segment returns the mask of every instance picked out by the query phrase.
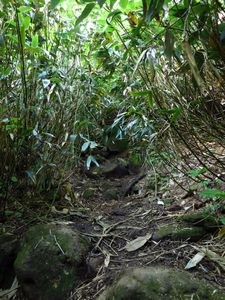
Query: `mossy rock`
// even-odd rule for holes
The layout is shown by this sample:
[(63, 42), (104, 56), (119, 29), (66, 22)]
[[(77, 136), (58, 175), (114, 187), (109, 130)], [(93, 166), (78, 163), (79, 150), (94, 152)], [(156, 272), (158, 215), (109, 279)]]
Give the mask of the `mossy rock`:
[(153, 236), (153, 240), (157, 241), (169, 238), (173, 240), (184, 240), (197, 241), (203, 237), (207, 232), (203, 227), (192, 226), (188, 226), (177, 224), (173, 224), (169, 225), (166, 225), (161, 227), (157, 230), (156, 231)]
[(107, 147), (109, 151), (114, 152), (116, 152), (121, 153), (127, 151), (129, 147), (129, 143), (128, 139), (124, 138), (122, 139), (109, 139), (106, 144), (106, 148)]
[(117, 177), (115, 178), (120, 178), (124, 176), (129, 175), (129, 165), (127, 161), (126, 160), (118, 159), (119, 160), (109, 161), (108, 161), (100, 166), (101, 167), (95, 167), (91, 172), (96, 175), (98, 176), (102, 176), (108, 178)]
[(219, 227), (218, 226), (222, 225), (217, 215), (209, 212), (203, 211), (199, 212), (198, 212), (186, 214), (177, 218), (178, 221), (185, 222), (189, 224), (191, 224), (195, 226), (202, 226), (208, 229), (208, 231), (212, 230), (212, 231)]
[(89, 241), (81, 236), (73, 230), (65, 226), (50, 224), (46, 224), (42, 225), (36, 225), (29, 229), (26, 233), (14, 265), (17, 277), (20, 284), (28, 299), (43, 300), (60, 300), (67, 299), (67, 297), (72, 288), (78, 284), (81, 277), (86, 271), (85, 268), (85, 260), (90, 246)]
[(147, 268), (137, 268), (132, 270), (128, 270), (114, 285), (106, 290), (97, 300), (172, 300), (185, 300), (189, 299), (198, 300), (225, 300), (225, 294), (202, 280), (198, 280), (192, 277), (188, 272), (170, 269), (156, 268), (151, 267)]

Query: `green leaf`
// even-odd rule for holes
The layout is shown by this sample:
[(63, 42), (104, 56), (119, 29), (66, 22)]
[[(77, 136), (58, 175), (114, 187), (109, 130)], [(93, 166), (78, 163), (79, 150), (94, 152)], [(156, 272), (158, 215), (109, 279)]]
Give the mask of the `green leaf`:
[(14, 211), (10, 210), (5, 210), (5, 215), (9, 217), (10, 216), (14, 215)]
[(96, 2), (96, 0), (81, 0), (81, 2), (79, 3), (83, 4), (92, 3)]
[(15, 129), (23, 128), (23, 126), (22, 125), (18, 126), (20, 125), (6, 125), (5, 129), (8, 131)]
[(221, 217), (220, 220), (220, 221), (224, 226), (225, 224), (225, 217)]
[(147, 91), (137, 91), (131, 92), (131, 95), (134, 96), (149, 96), (150, 93), (151, 95), (151, 91), (145, 90)]
[(90, 143), (90, 148), (93, 149), (97, 147), (97, 143), (92, 141)]
[(126, 9), (128, 2), (128, 0), (120, 0), (119, 4), (122, 9)]
[(12, 72), (13, 71), (9, 68), (5, 69), (4, 69), (0, 71), (0, 80), (7, 78)]
[(8, 24), (14, 27), (16, 27), (16, 22), (13, 20), (9, 20), (4, 23), (7, 24)]
[(69, 140), (70, 142), (74, 142), (77, 138), (77, 134), (72, 134), (70, 135), (69, 136)]
[(182, 111), (182, 108), (176, 108), (178, 109), (174, 109), (173, 115), (171, 119), (171, 124), (174, 124), (180, 116)]
[(106, 0), (97, 0), (97, 1), (99, 5), (101, 9), (104, 4), (105, 4)]
[(29, 28), (30, 24), (30, 18), (29, 16), (25, 16), (25, 17), (21, 14), (23, 13), (18, 13), (20, 27), (20, 31), (22, 43), (23, 47), (25, 43), (25, 31)]
[(211, 180), (205, 180), (201, 181), (191, 186), (191, 190), (195, 190), (199, 188), (206, 187), (209, 185), (210, 181)]
[(207, 170), (204, 166), (203, 168), (194, 169), (189, 171), (188, 173), (191, 177), (195, 178), (207, 172)]
[(45, 88), (46, 88), (50, 85), (51, 81), (48, 79), (43, 79), (42, 81), (44, 89)]
[(110, 0), (110, 9), (112, 9), (117, 0)]
[(95, 6), (95, 3), (91, 3), (87, 4), (81, 14), (76, 21), (76, 25), (75, 23), (76, 26), (81, 23), (84, 19), (88, 17), (88, 16), (91, 12)]
[(91, 143), (92, 142), (88, 141), (84, 143), (83, 144), (81, 150), (83, 152), (85, 152), (91, 144)]
[(22, 213), (18, 212), (14, 212), (16, 213), (14, 214), (16, 218), (21, 218), (22, 217)]
[(149, 106), (149, 107), (153, 107), (154, 101), (151, 93), (150, 92), (147, 98), (147, 102)]
[(190, 4), (190, 0), (184, 0), (184, 7), (187, 8), (188, 8)]
[(48, 1), (44, 0), (33, 0), (32, 3), (33, 4), (34, 4), (36, 8), (40, 8), (45, 6), (45, 3)]
[(132, 128), (138, 121), (138, 119), (136, 119), (128, 123), (125, 129), (125, 131), (126, 131)]
[(206, 190), (199, 192), (199, 195), (206, 198), (225, 198), (225, 192), (217, 189), (206, 189)]
[(62, 1), (60, 0), (52, 0), (50, 1), (50, 5), (49, 9), (51, 10), (55, 9), (55, 7)]
[(23, 19), (22, 25), (24, 28), (24, 30), (27, 30), (29, 28), (30, 24), (30, 17), (29, 16), (25, 16)]
[(61, 83), (61, 79), (57, 77), (52, 77), (50, 78), (51, 82), (53, 82), (57, 84), (60, 84)]
[(25, 171), (28, 176), (28, 178), (30, 178), (33, 183), (36, 184), (36, 177), (33, 171), (32, 170), (29, 170)]
[(99, 167), (99, 165), (95, 158), (93, 158), (95, 157), (91, 155), (89, 156), (88, 157), (86, 162), (86, 166), (89, 171), (90, 167), (90, 166), (92, 162), (98, 167)]
[(145, 58), (146, 54), (148, 51), (148, 49), (145, 49), (140, 55), (135, 65), (132, 76), (133, 77), (139, 66), (139, 65), (144, 58)]
[(19, 181), (18, 180), (16, 176), (12, 176), (11, 179), (11, 181), (15, 183)]
[(109, 13), (108, 17), (106, 18), (111, 18), (112, 21), (115, 17), (119, 17), (117, 16), (123, 13), (118, 9), (115, 10)]
[(81, 120), (83, 121), (79, 121), (77, 125), (79, 128), (82, 127), (90, 125), (94, 125), (92, 124), (94, 123), (88, 120)]
[(32, 36), (32, 40), (31, 45), (33, 48), (37, 48), (38, 46), (38, 35), (36, 32), (36, 34)]
[(134, 96), (147, 96), (147, 102), (150, 108), (151, 107), (153, 106), (153, 101), (152, 92), (148, 90), (144, 91), (139, 91), (141, 92), (137, 91), (131, 92), (131, 95)]
[(22, 13), (30, 12), (32, 9), (31, 7), (27, 6), (21, 6), (18, 8), (18, 12), (19, 11)]

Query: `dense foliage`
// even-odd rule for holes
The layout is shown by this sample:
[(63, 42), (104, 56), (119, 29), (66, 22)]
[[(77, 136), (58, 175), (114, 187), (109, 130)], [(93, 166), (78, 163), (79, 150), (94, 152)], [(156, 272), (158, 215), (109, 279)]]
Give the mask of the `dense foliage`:
[[(29, 184), (35, 186), (35, 192), (40, 193), (62, 183), (67, 175), (67, 171), (78, 165), (84, 158), (86, 168), (99, 163), (93, 151), (98, 147), (105, 147), (116, 140), (128, 140), (131, 154), (134, 160), (141, 160), (146, 157), (147, 161), (159, 156), (167, 160), (179, 154), (185, 148), (197, 158), (201, 164), (215, 176), (211, 165), (217, 164), (224, 168), (224, 163), (217, 154), (209, 149), (207, 142), (216, 142), (224, 148), (224, 119), (225, 39), (225, 24), (224, 1), (208, 0), (142, 0), (119, 0), (84, 0), (77, 2), (73, 0), (32, 0), (3, 0), (0, 4), (0, 50), (1, 56), (0, 79), (1, 90), (0, 107), (0, 188), (1, 210), (14, 190)], [(188, 164), (182, 172), (190, 171)], [(81, 153), (86, 153), (85, 157), (80, 159)]]

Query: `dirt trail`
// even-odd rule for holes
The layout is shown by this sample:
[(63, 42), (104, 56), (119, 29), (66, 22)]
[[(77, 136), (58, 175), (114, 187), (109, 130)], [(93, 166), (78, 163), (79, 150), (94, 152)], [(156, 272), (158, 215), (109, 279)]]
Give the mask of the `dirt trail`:
[[(78, 288), (73, 291), (70, 299), (79, 300), (94, 300), (126, 268), (146, 266), (173, 267), (177, 269), (184, 270), (188, 262), (201, 250), (207, 249), (211, 251), (195, 267), (188, 270), (196, 278), (203, 278), (220, 289), (225, 290), (225, 251), (225, 238), (218, 238), (218, 230), (204, 233), (196, 238), (180, 238), (180, 236), (168, 234), (158, 236), (159, 229), (164, 226), (170, 227), (183, 215), (199, 212), (211, 202), (207, 198), (204, 202), (194, 191), (190, 192), (188, 178), (179, 173), (173, 174), (163, 167), (159, 170), (145, 168), (129, 163), (122, 157), (111, 157), (104, 160), (99, 168), (94, 168), (90, 171), (80, 171), (72, 172), (65, 183), (59, 199), (52, 203), (48, 215), (43, 215), (46, 205), (46, 197), (38, 201), (29, 202), (27, 218), (12, 218), (12, 223), (7, 224), (6, 232), (15, 228), (14, 233), (21, 238), (28, 228), (36, 223), (45, 223), (52, 222), (64, 224), (90, 238), (93, 246), (87, 260), (88, 270)], [(24, 299), (22, 292), (18, 290), (17, 299)], [(31, 211), (35, 217), (32, 220)], [(38, 216), (41, 207), (42, 210)]]
[[(183, 270), (190, 259), (194, 257), (200, 247), (208, 248), (224, 256), (225, 243), (212, 234), (204, 236), (196, 242), (185, 240), (168, 239), (154, 240), (154, 232), (163, 225), (168, 225), (174, 222), (178, 216), (188, 212), (194, 211), (203, 206), (202, 201), (192, 193), (187, 193), (173, 180), (168, 178), (167, 174), (162, 174), (160, 180), (154, 170), (146, 170), (140, 169), (136, 172), (131, 171), (127, 166), (127, 172), (121, 172), (120, 167), (114, 165), (113, 172), (105, 174), (87, 174), (81, 177), (78, 175), (71, 180), (76, 183), (73, 188), (74, 194), (73, 204), (78, 200), (77, 207), (83, 206), (83, 209), (71, 208), (69, 216), (61, 219), (67, 220), (73, 226), (85, 235), (91, 237), (94, 246), (87, 260), (89, 271), (87, 278), (73, 293), (72, 299), (95, 299), (113, 280), (117, 274), (127, 267), (148, 266), (169, 266)], [(196, 277), (203, 278), (225, 290), (225, 277), (222, 270), (217, 262), (205, 257), (195, 268), (188, 270)], [(185, 180), (178, 174), (178, 181)]]

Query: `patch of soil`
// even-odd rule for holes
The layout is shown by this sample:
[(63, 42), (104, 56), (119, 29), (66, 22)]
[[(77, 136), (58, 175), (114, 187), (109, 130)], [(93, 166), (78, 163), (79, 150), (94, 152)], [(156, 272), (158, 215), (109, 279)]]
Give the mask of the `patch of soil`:
[[(171, 175), (162, 171), (160, 177), (153, 169), (147, 171), (139, 167), (137, 172), (129, 171), (118, 175), (115, 170), (106, 176), (102, 174), (94, 175), (77, 173), (70, 176), (65, 184), (65, 191), (62, 199), (54, 203), (48, 218), (55, 222), (68, 224), (86, 236), (90, 237), (93, 243), (93, 247), (87, 259), (87, 263), (89, 267), (89, 273), (85, 281), (71, 293), (70, 299), (79, 300), (94, 300), (106, 287), (112, 283), (116, 276), (126, 268), (145, 266), (163, 266), (173, 267), (183, 270), (189, 261), (201, 249), (209, 249), (224, 259), (225, 239), (218, 239), (217, 234), (209, 233), (197, 242), (191, 242), (187, 239), (182, 241), (168, 239), (157, 241), (153, 239), (154, 234), (160, 226), (172, 224), (177, 217), (197, 210), (207, 205), (207, 201), (202, 201), (195, 192), (189, 192), (187, 179), (179, 174), (173, 179), (167, 179)], [(210, 259), (207, 255), (195, 267), (189, 270), (194, 276), (205, 279), (216, 286), (225, 291), (225, 278), (224, 274), (225, 266), (219, 263), (215, 257)], [(129, 252), (129, 242), (141, 237), (146, 240), (141, 247), (137, 246), (135, 250)], [(181, 186), (186, 187), (185, 191)]]
[[(138, 174), (132, 174), (117, 178), (116, 174), (110, 177), (99, 176), (95, 178), (83, 177), (81, 181), (79, 177), (72, 178), (72, 182), (77, 182), (74, 186), (74, 193), (78, 195), (79, 200), (88, 212), (87, 220), (69, 215), (73, 226), (92, 239), (94, 246), (88, 259), (92, 276), (71, 294), (71, 299), (95, 299), (107, 286), (111, 284), (114, 278), (126, 268), (142, 266), (163, 266), (173, 267), (184, 270), (188, 262), (198, 251), (201, 247), (209, 249), (223, 257), (225, 242), (218, 239), (216, 235), (210, 234), (204, 236), (197, 242), (191, 242), (187, 239), (182, 241), (169, 239), (157, 241), (151, 238), (141, 247), (129, 253), (126, 248), (127, 243), (139, 237), (146, 237), (149, 233), (152, 237), (159, 226), (171, 224), (181, 215), (206, 205), (195, 193), (189, 193), (181, 188), (174, 180), (167, 180), (165, 184), (158, 184), (154, 170), (148, 171), (147, 175), (139, 178), (140, 174), (145, 174), (145, 170), (139, 170)], [(217, 262), (206, 257), (196, 267), (189, 270), (195, 277), (204, 278), (225, 291), (225, 281), (224, 270)], [(124, 189), (134, 182), (129, 195), (124, 196)]]

